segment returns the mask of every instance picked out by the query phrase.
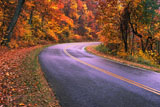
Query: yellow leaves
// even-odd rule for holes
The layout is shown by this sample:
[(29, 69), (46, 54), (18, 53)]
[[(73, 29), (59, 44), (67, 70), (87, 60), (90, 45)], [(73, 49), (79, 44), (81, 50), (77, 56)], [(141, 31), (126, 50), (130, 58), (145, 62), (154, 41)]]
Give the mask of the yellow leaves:
[(57, 34), (56, 36), (55, 33), (54, 33), (51, 35), (57, 44), (58, 40), (59, 41)]
[(89, 27), (85, 27), (85, 28), (88, 32), (92, 32), (92, 29)]
[(59, 9), (58, 6), (52, 3), (51, 8), (55, 10), (58, 10)]
[(71, 3), (71, 8), (73, 9), (77, 9), (78, 6), (76, 1), (74, 0), (72, 0)]
[(41, 20), (39, 15), (34, 15), (34, 18), (39, 19)]
[(52, 39), (56, 41), (57, 43), (59, 39), (58, 38), (56, 34), (55, 36), (55, 32), (53, 30), (49, 29), (47, 31), (48, 35), (52, 37)]
[(72, 27), (74, 26), (74, 23), (72, 19), (64, 15), (61, 15), (61, 20), (67, 23)]
[[(59, 1), (51, 0), (26, 0), (22, 11), (20, 16), (19, 17), (13, 32), (13, 40), (14, 38), (19, 46), (19, 42), (26, 44), (30, 43), (34, 45), (34, 40), (39, 43), (38, 40), (40, 39), (44, 39), (51, 40), (53, 39), (57, 41), (59, 37), (56, 35), (58, 32), (58, 35), (63, 35), (64, 33), (64, 40), (68, 38), (71, 33), (73, 34), (76, 33), (81, 35), (83, 34), (79, 34), (79, 31), (76, 32), (75, 29), (79, 29), (79, 27), (80, 25), (84, 26), (92, 28), (96, 30), (95, 24), (94, 19), (95, 21), (94, 13), (92, 13), (92, 4), (94, 8), (95, 6), (96, 8), (95, 4), (93, 5), (90, 1), (74, 0), (57, 0)], [(90, 29), (84, 29), (83, 33), (84, 32), (87, 31), (87, 35), (91, 35), (92, 32), (93, 35), (95, 31), (93, 31)], [(3, 18), (3, 13), (4, 9), (0, 7), (0, 20)], [(3, 26), (3, 29), (8, 26), (8, 24), (9, 20), (6, 21), (6, 26)], [(84, 24), (80, 23), (79, 25), (79, 20), (84, 20)], [(17, 0), (9, 0), (9, 2), (17, 2)], [(14, 44), (10, 44), (14, 47), (17, 47), (15, 42)], [(17, 5), (12, 6), (15, 8), (16, 6)], [(8, 12), (4, 13), (8, 15)], [(1, 21), (0, 22), (0, 26), (2, 24)], [(4, 1), (9, 7), (5, 0)], [(10, 13), (15, 13), (10, 11)], [(68, 11), (68, 15), (66, 15), (67, 13)], [(84, 12), (84, 14), (80, 13)], [(90, 9), (87, 8), (89, 7)], [(1, 12), (2, 9), (2, 14)], [(4, 31), (5, 32), (6, 28)], [(48, 36), (49, 33), (49, 38)], [(92, 38), (91, 36), (89, 37)]]
[(157, 57), (155, 53), (152, 52), (154, 51), (146, 51), (144, 54), (142, 50), (140, 50), (136, 55), (137, 58), (140, 57), (144, 60), (150, 62), (151, 65), (155, 65), (156, 63), (156, 61), (155, 57)]
[(124, 58), (128, 56), (128, 53), (124, 52), (117, 52), (117, 55), (123, 58)]
[(83, 6), (84, 10), (88, 10), (88, 9), (86, 4), (83, 4)]
[(124, 8), (122, 3), (119, 3), (117, 7), (119, 12), (121, 13), (122, 12)]

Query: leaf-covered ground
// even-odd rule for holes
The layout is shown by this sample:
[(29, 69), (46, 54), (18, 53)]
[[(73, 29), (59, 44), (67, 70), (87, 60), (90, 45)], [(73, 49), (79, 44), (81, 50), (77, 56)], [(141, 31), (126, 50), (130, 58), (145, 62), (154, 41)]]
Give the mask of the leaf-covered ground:
[(41, 50), (43, 48), (39, 48), (42, 46), (34, 46), (36, 47), (17, 49), (12, 49), (12, 50), (5, 48), (0, 47), (0, 107), (8, 107), (27, 106), (36, 106), (55, 107), (59, 107), (59, 103), (56, 99), (54, 94), (53, 94), (46, 81), (42, 73), (38, 64), (38, 60), (37, 56)]

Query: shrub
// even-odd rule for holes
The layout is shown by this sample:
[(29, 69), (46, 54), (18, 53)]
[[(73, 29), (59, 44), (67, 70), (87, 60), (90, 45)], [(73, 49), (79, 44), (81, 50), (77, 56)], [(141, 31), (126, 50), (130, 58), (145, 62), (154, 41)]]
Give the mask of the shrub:
[(144, 58), (139, 56), (137, 59), (137, 62), (143, 64), (147, 65), (151, 65), (151, 61), (149, 60), (144, 59)]
[(109, 53), (109, 50), (105, 45), (101, 44), (97, 46), (96, 49), (98, 51), (104, 53)]

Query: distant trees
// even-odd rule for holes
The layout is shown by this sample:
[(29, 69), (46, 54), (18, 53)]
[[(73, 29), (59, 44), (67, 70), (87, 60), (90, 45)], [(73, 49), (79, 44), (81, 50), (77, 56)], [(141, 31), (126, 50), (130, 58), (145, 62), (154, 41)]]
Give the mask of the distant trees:
[(35, 45), (39, 43), (43, 40), (49, 40), (55, 42), (66, 42), (72, 40), (72, 39), (77, 41), (82, 40), (93, 39), (92, 34), (96, 35), (97, 30), (96, 29), (97, 23), (96, 25), (95, 18), (95, 12), (93, 13), (94, 9), (91, 7), (96, 5), (94, 3), (92, 0), (83, 1), (81, 0), (25, 0), (0, 0), (0, 41), (1, 45), (7, 45), (12, 48), (20, 46), (26, 46)]
[[(95, 36), (97, 31), (96, 26), (98, 27), (98, 26), (95, 19), (95, 15), (96, 15), (95, 13), (96, 5), (94, 0), (85, 0), (87, 1), (79, 0), (66, 0), (62, 1), (64, 0), (60, 1), (64, 3), (64, 5), (65, 5), (63, 10), (66, 16), (70, 17), (73, 21), (75, 26), (72, 28), (74, 32), (74, 34), (81, 36), (84, 39), (93, 39), (92, 35)], [(95, 37), (96, 39), (96, 36)]]
[[(135, 59), (139, 61), (144, 60), (149, 60), (153, 63), (160, 63), (160, 13), (159, 9), (160, 5), (157, 2), (157, 0), (98, 0), (98, 13), (97, 20), (100, 25), (101, 30), (102, 31), (98, 32), (99, 38), (103, 43), (106, 48), (107, 52), (109, 49), (109, 53), (130, 59), (130, 60)], [(150, 62), (146, 62), (144, 63), (148, 63)]]
[(159, 32), (160, 24), (159, 26), (160, 17), (158, 9), (159, 7), (156, 0), (111, 0), (113, 1), (107, 0), (100, 0), (99, 3), (99, 15), (98, 20), (100, 24), (101, 22), (102, 29), (99, 35), (101, 40), (107, 45), (109, 43), (118, 43), (122, 42), (124, 47), (125, 48), (123, 48), (125, 52), (130, 52), (132, 53), (135, 41), (136, 40), (137, 47), (141, 47), (141, 49), (143, 52), (155, 49), (155, 40), (158, 40)]

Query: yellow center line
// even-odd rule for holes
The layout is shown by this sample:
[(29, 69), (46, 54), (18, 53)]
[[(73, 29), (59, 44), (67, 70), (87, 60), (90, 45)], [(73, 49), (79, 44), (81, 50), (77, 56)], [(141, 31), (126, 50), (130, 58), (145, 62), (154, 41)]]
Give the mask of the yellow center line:
[(64, 48), (64, 50), (65, 54), (72, 58), (73, 59), (83, 64), (95, 69), (104, 73), (108, 75), (116, 78), (126, 82), (130, 84), (134, 85), (138, 87), (146, 90), (150, 92), (154, 93), (158, 95), (160, 95), (160, 91), (145, 85), (139, 83), (132, 80), (126, 78), (113, 73), (106, 70), (102, 69), (90, 64), (83, 61), (73, 56), (67, 52), (67, 49), (71, 47), (73, 45), (70, 45)]

